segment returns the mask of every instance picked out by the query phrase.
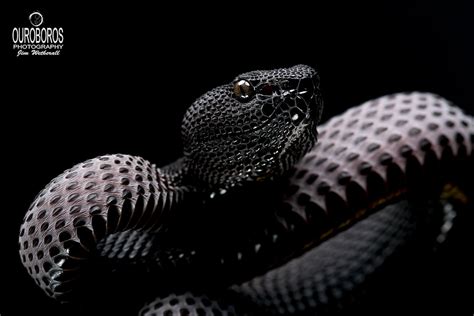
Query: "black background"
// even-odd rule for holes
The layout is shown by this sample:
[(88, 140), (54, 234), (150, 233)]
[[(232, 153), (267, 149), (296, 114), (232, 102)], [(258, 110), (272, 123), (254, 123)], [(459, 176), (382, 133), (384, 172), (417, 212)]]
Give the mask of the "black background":
[[(74, 7), (23, 6), (2, 10), (2, 48), (5, 64), (2, 83), (2, 180), (3, 192), (0, 222), (2, 235), (0, 315), (71, 313), (67, 309), (61, 308), (40, 292), (21, 265), (17, 251), (17, 236), (23, 216), (34, 197), (50, 179), (74, 164), (100, 154), (118, 152), (139, 155), (160, 165), (173, 161), (181, 154), (179, 123), (185, 110), (199, 95), (216, 86), (230, 81), (241, 72), (305, 63), (320, 69), (325, 106), (324, 121), (348, 107), (387, 93), (415, 90), (435, 92), (451, 100), (472, 114), (474, 99), (471, 89), (474, 85), (474, 31), (473, 6), (469, 2), (397, 1), (360, 4), (304, 5), (293, 1), (285, 4), (267, 3), (257, 7), (253, 2), (233, 1), (225, 6), (177, 3), (170, 6), (158, 2), (151, 6), (115, 4), (111, 7), (80, 6)], [(12, 27), (28, 26), (28, 15), (37, 9), (44, 15), (44, 26), (64, 27), (64, 49), (60, 56), (16, 56), (12, 48), (11, 33)]]

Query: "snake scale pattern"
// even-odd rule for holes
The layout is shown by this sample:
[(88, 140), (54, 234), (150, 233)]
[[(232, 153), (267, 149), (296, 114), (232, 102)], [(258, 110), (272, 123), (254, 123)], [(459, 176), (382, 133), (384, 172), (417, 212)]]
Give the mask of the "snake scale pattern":
[(60, 301), (82, 301), (89, 289), (103, 285), (98, 279), (103, 271), (154, 280), (166, 279), (171, 282), (156, 282), (156, 293), (150, 293), (149, 302), (140, 311), (140, 315), (205, 315), (326, 313), (332, 305), (340, 306), (351, 298), (390, 257), (416, 236), (423, 236), (431, 247), (447, 239), (454, 212), (472, 205), (472, 193), (464, 185), (469, 181), (463, 171), (474, 163), (474, 120), (460, 109), (439, 96), (428, 93), (400, 93), (379, 98), (355, 107), (317, 127), (323, 107), (317, 71), (303, 64), (289, 68), (243, 73), (232, 82), (209, 91), (194, 102), (185, 114), (182, 126), (184, 156), (172, 164), (159, 168), (142, 158), (123, 154), (105, 155), (78, 164), (55, 178), (39, 193), (26, 214), (20, 230), (19, 244), (22, 263), (38, 286), (49, 296)]

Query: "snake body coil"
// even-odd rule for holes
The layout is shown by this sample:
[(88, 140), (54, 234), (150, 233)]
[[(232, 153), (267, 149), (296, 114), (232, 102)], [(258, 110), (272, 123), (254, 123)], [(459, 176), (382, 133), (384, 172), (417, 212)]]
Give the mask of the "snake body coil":
[[(404, 200), (438, 200), (440, 196), (456, 197), (463, 203), (469, 203), (469, 196), (456, 186), (462, 177), (456, 167), (473, 161), (474, 119), (438, 96), (426, 93), (397, 94), (380, 98), (350, 109), (319, 127), (319, 141), (314, 147), (317, 137), (316, 126), (321, 115), (322, 105), (317, 72), (308, 66), (299, 65), (291, 68), (246, 73), (239, 76), (230, 84), (211, 90), (196, 101), (187, 111), (183, 123), (184, 156), (169, 166), (158, 168), (142, 158), (120, 154), (97, 157), (75, 166), (51, 181), (38, 195), (25, 216), (20, 233), (20, 254), (22, 262), (37, 284), (50, 296), (60, 300), (74, 299), (76, 289), (97, 258), (105, 258), (117, 262), (142, 263), (147, 267), (169, 261), (198, 266), (207, 265), (229, 272), (242, 270), (242, 257), (249, 258), (243, 267), (259, 266), (252, 272), (227, 281), (226, 286), (254, 277), (267, 269), (271, 271), (240, 285), (234, 285), (231, 290), (247, 297), (259, 306), (273, 313), (289, 313), (307, 311), (324, 302), (327, 284), (319, 278), (328, 266), (320, 256), (341, 258), (340, 263), (354, 260), (356, 269), (368, 262), (378, 262), (367, 266), (380, 266), (386, 257), (366, 245), (375, 244), (385, 248), (391, 241), (403, 241), (414, 230), (412, 214), (417, 208)], [(181, 224), (190, 214), (189, 209), (203, 210), (215, 200), (224, 201), (235, 192), (251, 193), (245, 188), (269, 188), (282, 179), (287, 179), (280, 197), (275, 192), (273, 201), (267, 200), (268, 210), (254, 216), (261, 218), (235, 234), (228, 248), (224, 231), (223, 246), (201, 246), (202, 240), (188, 241), (186, 235), (176, 244), (171, 236), (183, 236)], [(207, 308), (200, 303), (191, 308), (186, 302), (203, 300), (187, 294), (170, 305), (153, 303), (142, 310), (143, 314), (164, 310), (175, 312)], [(324, 240), (347, 245), (347, 241), (361, 236), (361, 251), (369, 257), (352, 255), (345, 251), (331, 253)], [(279, 250), (278, 238), (289, 241), (289, 249)], [(396, 228), (385, 233), (375, 232), (385, 224)], [(232, 256), (240, 264), (230, 264), (227, 256)], [(234, 307), (225, 307), (220, 311), (234, 311)], [(368, 215), (382, 208), (380, 214)], [(348, 231), (338, 232), (353, 225)], [(396, 242), (389, 249), (397, 248)]]

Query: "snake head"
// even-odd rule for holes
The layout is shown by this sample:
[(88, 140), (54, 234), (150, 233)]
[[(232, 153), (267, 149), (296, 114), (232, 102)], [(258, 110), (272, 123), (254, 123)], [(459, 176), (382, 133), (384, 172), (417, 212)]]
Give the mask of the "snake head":
[(319, 121), (322, 109), (322, 100), (319, 88), (319, 74), (312, 68), (305, 65), (298, 65), (294, 67), (263, 71), (253, 71), (239, 75), (232, 82), (209, 91), (194, 102), (185, 115), (182, 127), (185, 155), (191, 174), (200, 182), (213, 189), (227, 189), (233, 186), (237, 186), (249, 181), (263, 181), (270, 180), (281, 175), (288, 170), (310, 149), (317, 139), (316, 125)]

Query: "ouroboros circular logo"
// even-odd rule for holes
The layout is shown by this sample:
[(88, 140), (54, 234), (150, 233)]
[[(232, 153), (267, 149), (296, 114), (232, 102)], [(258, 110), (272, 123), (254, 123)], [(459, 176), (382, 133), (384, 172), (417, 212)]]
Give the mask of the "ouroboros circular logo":
[(35, 11), (29, 15), (29, 20), (31, 24), (35, 27), (39, 27), (43, 22), (43, 17), (41, 13), (37, 11)]
[(48, 26), (44, 27), (44, 19), (42, 14), (38, 11), (34, 11), (28, 15), (28, 20), (32, 26), (20, 26), (12, 28), (12, 36), (13, 50), (16, 51), (17, 56), (40, 55), (44, 56), (49, 55), (60, 55), (64, 45), (64, 31), (62, 27), (52, 26)]

